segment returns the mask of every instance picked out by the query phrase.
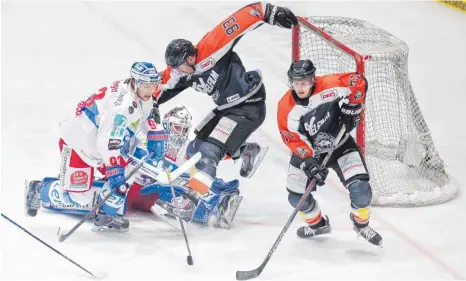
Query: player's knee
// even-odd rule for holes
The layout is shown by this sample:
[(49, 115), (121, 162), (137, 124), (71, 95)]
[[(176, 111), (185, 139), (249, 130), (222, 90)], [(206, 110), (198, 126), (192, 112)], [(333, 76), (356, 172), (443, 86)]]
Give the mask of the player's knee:
[(215, 178), (216, 174), (216, 169), (220, 161), (225, 155), (224, 151), (218, 146), (214, 144), (207, 142), (202, 142), (199, 148), (199, 152), (201, 153), (201, 157), (200, 161), (196, 165), (196, 169), (214, 178)]
[(348, 189), (350, 194), (350, 199), (353, 206), (353, 207), (360, 208), (364, 208), (369, 206), (371, 202), (372, 198), (372, 192), (371, 187), (368, 181), (361, 180), (357, 180), (348, 185)]
[(188, 158), (190, 158), (198, 152), (201, 144), (202, 143), (204, 142), (198, 139), (193, 139), (188, 145), (186, 149), (186, 153)]
[[(308, 198), (306, 200), (303, 204), (300, 209), (300, 211), (307, 213), (311, 212), (315, 209), (316, 205), (316, 201), (312, 195), (313, 194), (309, 194)], [(290, 204), (292, 207), (296, 207), (298, 203), (302, 196), (302, 194), (291, 193), (291, 191), (288, 196), (288, 200)]]
[(200, 151), (202, 157), (201, 158), (200, 162), (205, 162), (209, 164), (218, 165), (218, 164), (223, 157), (224, 157), (225, 153), (222, 148), (212, 143), (208, 142), (204, 142), (200, 145), (199, 149), (199, 153)]

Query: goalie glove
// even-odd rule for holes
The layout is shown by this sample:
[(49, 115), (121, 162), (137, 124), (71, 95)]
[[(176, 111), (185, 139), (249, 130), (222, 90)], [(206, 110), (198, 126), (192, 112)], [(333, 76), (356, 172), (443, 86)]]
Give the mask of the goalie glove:
[(350, 132), (358, 125), (360, 121), (360, 117), (362, 110), (362, 104), (358, 104), (354, 105), (350, 104), (343, 104), (341, 107), (340, 121), (340, 125), (345, 123), (346, 128), (346, 132)]
[(272, 25), (276, 25), (284, 28), (291, 29), (293, 26), (298, 25), (298, 21), (295, 15), (287, 8), (281, 7), (267, 3), (265, 11), (264, 20), (266, 22), (267, 22)]

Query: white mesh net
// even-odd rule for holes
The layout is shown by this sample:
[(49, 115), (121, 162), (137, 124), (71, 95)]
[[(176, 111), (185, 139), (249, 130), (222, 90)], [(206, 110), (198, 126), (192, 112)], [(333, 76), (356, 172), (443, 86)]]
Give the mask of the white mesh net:
[(293, 43), (293, 54), (295, 59), (311, 59), (317, 68), (317, 75), (322, 75), (357, 71), (364, 72), (369, 84), (365, 109), (365, 115), (356, 133), (358, 142), (365, 151), (366, 159), (370, 175), (374, 196), (372, 204), (378, 206), (388, 206), (399, 207), (427, 205), (444, 202), (453, 199), (458, 193), (458, 185), (447, 175), (443, 162), (435, 148), (427, 125), (422, 115), (408, 77), (407, 61), (408, 57), (408, 48), (406, 44), (391, 34), (366, 22), (356, 19), (333, 17), (312, 17), (300, 22), (300, 26), (294, 30)]

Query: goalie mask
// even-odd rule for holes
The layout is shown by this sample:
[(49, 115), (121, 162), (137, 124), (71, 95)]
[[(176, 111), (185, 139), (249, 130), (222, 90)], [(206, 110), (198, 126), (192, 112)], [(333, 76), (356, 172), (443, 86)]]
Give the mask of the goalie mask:
[(192, 116), (188, 109), (184, 106), (176, 106), (164, 115), (162, 123), (165, 129), (169, 136), (167, 143), (168, 148), (180, 148), (188, 138), (189, 134), (192, 124)]

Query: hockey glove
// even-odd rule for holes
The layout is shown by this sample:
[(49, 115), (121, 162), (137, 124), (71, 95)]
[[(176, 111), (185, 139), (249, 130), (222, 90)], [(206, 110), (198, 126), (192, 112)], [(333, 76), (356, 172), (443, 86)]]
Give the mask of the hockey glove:
[(300, 167), (310, 179), (315, 178), (316, 180), (317, 185), (322, 186), (325, 184), (325, 180), (328, 174), (328, 169), (325, 167), (321, 168), (319, 162), (313, 157), (306, 157), (302, 162)]
[(362, 104), (353, 105), (349, 104), (344, 104), (341, 106), (340, 123), (341, 124), (345, 124), (346, 128), (346, 132), (350, 132), (358, 125), (360, 121), (360, 117), (362, 110)]
[(154, 102), (153, 105), (152, 112), (153, 118), (156, 123), (157, 124), (161, 124), (161, 118), (158, 104)]
[[(124, 193), (126, 188), (125, 189), (125, 185), (126, 179), (124, 173), (125, 170), (123, 166), (119, 165), (115, 165), (107, 168), (105, 173), (108, 180), (112, 189), (115, 188), (121, 193)], [(121, 186), (124, 190), (118, 190)]]
[(159, 162), (164, 160), (165, 150), (166, 143), (168, 139), (168, 135), (164, 130), (161, 130), (157, 131), (149, 131), (147, 134), (147, 149), (150, 153), (154, 152), (154, 154), (151, 159), (153, 163), (153, 165), (158, 166)]
[(267, 3), (265, 11), (264, 21), (267, 22), (272, 25), (276, 25), (284, 28), (291, 29), (293, 26), (298, 25), (298, 21), (295, 15), (287, 8), (281, 7)]

